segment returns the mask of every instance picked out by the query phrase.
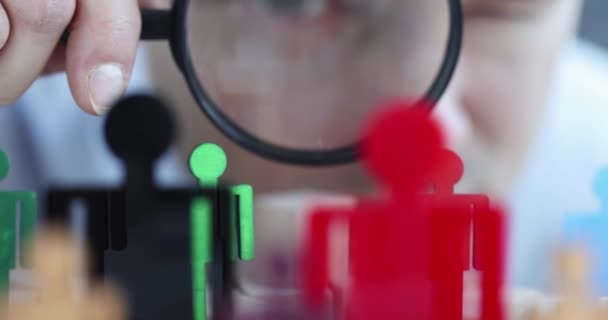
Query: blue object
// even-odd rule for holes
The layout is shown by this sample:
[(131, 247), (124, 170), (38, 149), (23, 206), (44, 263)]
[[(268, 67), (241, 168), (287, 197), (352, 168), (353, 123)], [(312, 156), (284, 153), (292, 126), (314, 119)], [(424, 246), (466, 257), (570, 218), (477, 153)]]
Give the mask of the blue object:
[(600, 201), (600, 207), (598, 212), (594, 213), (573, 213), (566, 215), (563, 231), (563, 235), (567, 244), (582, 245), (591, 250), (594, 259), (593, 272), (593, 281), (598, 294), (603, 295), (608, 294), (608, 167), (599, 170), (595, 178), (593, 188)]

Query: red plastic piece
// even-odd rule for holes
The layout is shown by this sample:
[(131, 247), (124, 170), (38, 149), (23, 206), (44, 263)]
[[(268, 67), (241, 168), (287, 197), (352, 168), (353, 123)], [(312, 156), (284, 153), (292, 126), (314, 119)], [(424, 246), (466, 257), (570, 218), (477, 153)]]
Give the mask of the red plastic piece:
[[(437, 298), (443, 307), (435, 309), (434, 319), (446, 319), (463, 320), (463, 272), (471, 268), (471, 249), (473, 253), (472, 259), (474, 270), (481, 272), (482, 281), (481, 290), (481, 320), (501, 320), (505, 317), (503, 307), (500, 301), (504, 275), (504, 215), (502, 210), (490, 206), (488, 197), (483, 195), (454, 194), (454, 186), (463, 175), (463, 164), (457, 154), (445, 148), (440, 155), (438, 165), (429, 177), (429, 182), (434, 193), (426, 195), (427, 205), (430, 205), (432, 250), (432, 273), (435, 280)], [(473, 239), (471, 248), (471, 234)]]
[[(471, 226), (474, 225), (474, 265), (483, 272), (482, 320), (502, 320), (504, 315), (500, 301), (503, 275), (503, 232), (504, 218), (500, 211), (490, 208), (487, 197), (475, 195), (458, 195), (453, 193), (454, 185), (462, 177), (463, 167), (460, 158), (455, 154), (442, 148), (443, 142), (440, 127), (429, 117), (428, 109), (401, 101), (394, 101), (379, 108), (382, 112), (372, 121), (363, 138), (361, 152), (363, 163), (388, 192), (384, 198), (361, 200), (355, 208), (320, 208), (311, 214), (304, 244), (301, 268), (302, 288), (309, 306), (320, 306), (329, 288), (338, 294), (341, 304), (339, 318), (349, 320), (390, 319), (439, 320), (462, 319), (463, 272), (470, 268), (470, 244)], [(347, 232), (348, 260), (339, 272), (347, 274), (347, 284), (334, 280), (332, 266), (334, 228), (341, 225)], [(431, 194), (422, 193), (430, 182), (435, 192)]]
[[(328, 288), (334, 288), (343, 304), (340, 318), (351, 320), (389, 319), (430, 319), (433, 301), (429, 270), (429, 217), (423, 210), (420, 193), (439, 153), (442, 140), (440, 129), (430, 118), (426, 108), (412, 108), (412, 104), (396, 101), (382, 107), (384, 111), (372, 122), (365, 135), (362, 144), (362, 159), (369, 170), (388, 190), (386, 198), (374, 200), (361, 200), (354, 209), (320, 208), (311, 215), (302, 264), (302, 284), (307, 301), (313, 306), (317, 306), (326, 294)], [(331, 276), (330, 251), (334, 227), (341, 224), (348, 234), (348, 267), (340, 271), (348, 274), (348, 283), (342, 287), (335, 288), (336, 284)]]
[(476, 217), (475, 224), (475, 234), (477, 238), (474, 242), (474, 267), (482, 273), (481, 292), (482, 290), (481, 320), (502, 320), (506, 318), (503, 300), (503, 292), (505, 268), (506, 263), (505, 258), (506, 236), (506, 217), (501, 209), (492, 209), (486, 214), (482, 214)]

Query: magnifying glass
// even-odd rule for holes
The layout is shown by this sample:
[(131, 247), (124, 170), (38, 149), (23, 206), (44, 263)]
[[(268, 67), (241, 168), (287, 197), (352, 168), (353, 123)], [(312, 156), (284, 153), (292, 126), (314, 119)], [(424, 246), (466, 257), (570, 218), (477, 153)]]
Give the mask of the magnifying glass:
[(454, 72), (460, 52), (463, 26), (461, 0), (175, 0), (171, 10), (142, 10), (143, 25), (141, 39), (146, 40), (169, 40), (173, 58), (184, 77), (194, 98), (204, 113), (223, 134), (245, 149), (267, 159), (295, 165), (320, 166), (346, 164), (357, 160), (357, 135), (371, 108), (386, 99), (398, 96), (417, 97), (435, 104), (443, 94)]

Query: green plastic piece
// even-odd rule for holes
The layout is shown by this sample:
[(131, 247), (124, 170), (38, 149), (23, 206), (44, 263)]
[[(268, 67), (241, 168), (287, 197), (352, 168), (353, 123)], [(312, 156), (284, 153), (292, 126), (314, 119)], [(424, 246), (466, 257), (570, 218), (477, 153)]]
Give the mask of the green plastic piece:
[[(17, 221), (17, 216), (18, 206), (20, 206), (21, 218), (19, 229), (20, 239), (20, 248), (21, 266), (29, 266), (26, 251), (29, 242), (33, 235), (36, 224), (37, 207), (36, 194), (33, 192), (8, 192), (0, 190), (0, 292), (3, 296), (7, 295), (9, 288), (10, 271), (17, 267), (16, 255)], [(9, 163), (7, 155), (0, 149), (0, 182), (8, 175), (9, 169)]]
[(4, 214), (6, 212), (12, 212), (10, 207), (5, 194), (0, 194), (0, 212), (4, 213), (0, 219), (0, 271), (1, 275), (0, 284), (0, 292), (4, 293), (8, 292), (9, 286), (9, 277), (10, 271), (16, 267), (16, 254), (15, 250), (16, 246), (16, 234), (15, 230), (16, 224), (16, 214)]
[[(253, 188), (249, 185), (237, 185), (231, 187), (231, 193), (236, 199), (232, 203), (238, 203), (239, 207), (239, 219), (238, 223), (240, 235), (239, 242), (239, 252), (241, 260), (249, 261), (254, 259), (255, 246), (254, 239), (254, 218), (253, 213), (254, 209), (253, 196)], [(233, 216), (237, 216), (236, 215), (233, 209)]]
[(8, 174), (10, 166), (9, 165), (9, 161), (7, 156), (6, 153), (1, 150), (0, 151), (0, 181), (4, 179)]
[[(230, 188), (232, 200), (230, 207), (230, 218), (233, 226), (231, 230), (232, 244), (232, 256), (235, 260), (239, 257), (243, 260), (248, 261), (254, 259), (254, 244), (253, 191), (251, 185), (237, 185)], [(207, 287), (206, 276), (206, 265), (211, 259), (212, 241), (211, 236), (212, 232), (211, 227), (212, 212), (211, 203), (198, 199), (193, 203), (191, 212), (192, 221), (193, 275), (194, 287), (197, 291)], [(225, 171), (227, 166), (227, 158), (225, 152), (216, 144), (206, 143), (196, 147), (191, 154), (189, 163), (192, 174), (199, 180), (199, 185), (204, 188), (217, 188), (219, 179)], [(195, 293), (195, 299), (194, 306), (195, 320), (207, 320), (206, 293)]]
[(227, 159), (225, 153), (218, 145), (208, 143), (206, 144), (202, 144), (195, 148), (190, 157), (190, 167), (193, 174), (199, 181), (200, 185), (203, 187), (216, 187), (220, 176), (224, 173), (227, 165)]
[(206, 294), (207, 288), (207, 281), (206, 268), (207, 264), (211, 259), (211, 229), (212, 205), (208, 199), (198, 198), (191, 205), (191, 233), (192, 237), (191, 242), (192, 258), (193, 296), (194, 320), (203, 320), (207, 319), (207, 305), (206, 307), (207, 298)]

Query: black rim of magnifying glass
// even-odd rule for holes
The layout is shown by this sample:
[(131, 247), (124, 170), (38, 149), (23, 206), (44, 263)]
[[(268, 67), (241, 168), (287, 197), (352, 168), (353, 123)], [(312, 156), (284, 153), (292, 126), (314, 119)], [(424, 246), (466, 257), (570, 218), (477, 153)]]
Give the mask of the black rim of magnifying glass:
[[(223, 134), (234, 142), (249, 151), (262, 157), (279, 162), (295, 165), (308, 166), (324, 166), (348, 164), (358, 160), (358, 142), (351, 145), (325, 150), (307, 150), (287, 148), (264, 141), (244, 130), (220, 110), (218, 106), (204, 89), (201, 82), (196, 73), (189, 52), (187, 21), (187, 13), (190, 0), (176, 0), (174, 4), (172, 33), (170, 39), (172, 52), (176, 61), (184, 76), (191, 92), (202, 111)], [(434, 106), (444, 93), (452, 77), (459, 59), (462, 42), (463, 27), (462, 8), (460, 0), (447, 0), (449, 4), (450, 32), (442, 66), (429, 89), (423, 97)]]

